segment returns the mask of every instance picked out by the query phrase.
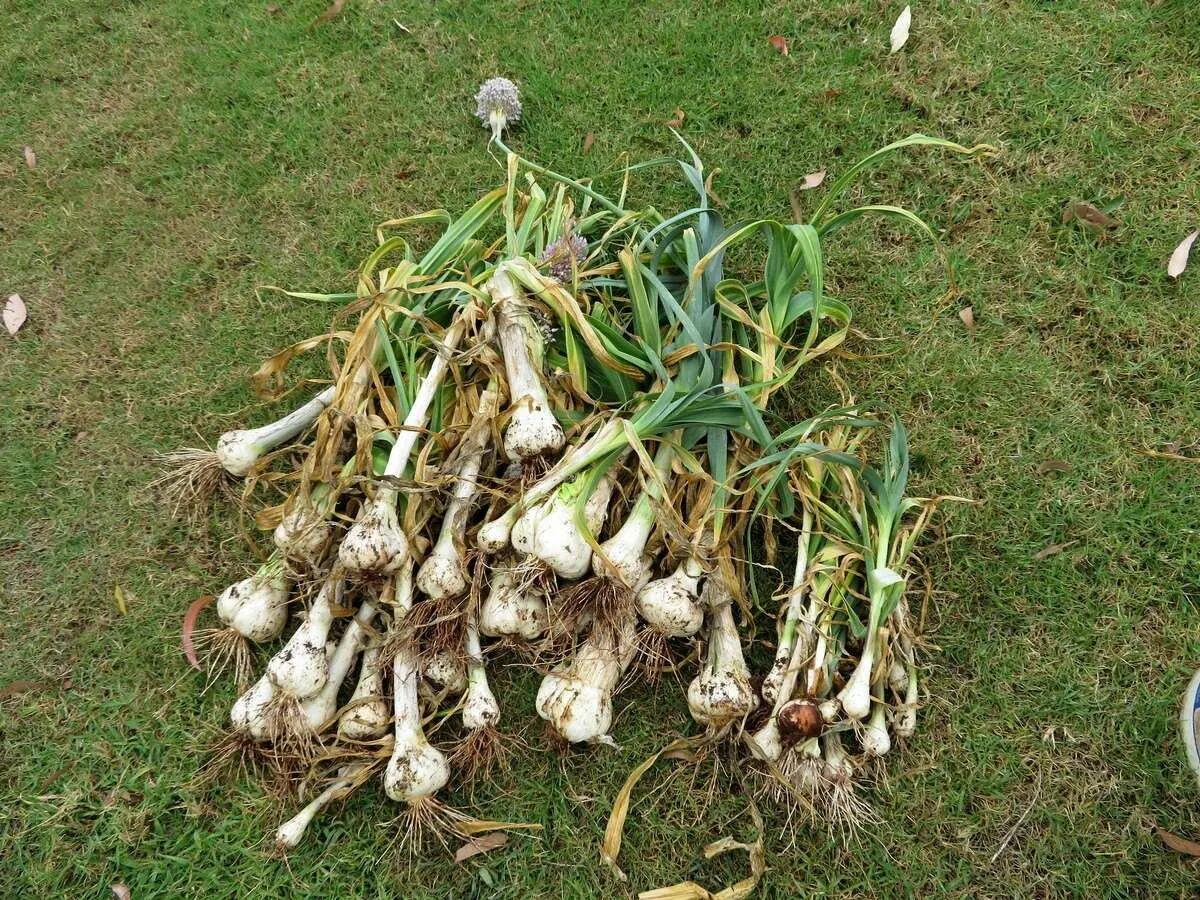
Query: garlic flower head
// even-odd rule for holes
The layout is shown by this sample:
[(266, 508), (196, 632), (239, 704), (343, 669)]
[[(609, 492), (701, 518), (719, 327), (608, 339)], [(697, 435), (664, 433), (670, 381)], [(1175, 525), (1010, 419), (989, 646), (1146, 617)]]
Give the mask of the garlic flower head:
[(562, 236), (547, 246), (543, 252), (541, 261), (548, 264), (548, 273), (559, 282), (571, 282), (575, 268), (587, 257), (588, 241), (582, 235), (571, 233)]
[(515, 83), (505, 77), (492, 77), (483, 82), (475, 96), (476, 104), (476, 115), (484, 126), (490, 129), (494, 139), (498, 139), (507, 125), (520, 121), (522, 109), (518, 87)]

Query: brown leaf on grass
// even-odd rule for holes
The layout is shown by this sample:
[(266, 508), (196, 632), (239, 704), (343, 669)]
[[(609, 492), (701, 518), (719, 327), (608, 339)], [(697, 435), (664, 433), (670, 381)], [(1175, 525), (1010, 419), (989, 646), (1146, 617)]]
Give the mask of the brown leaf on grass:
[(395, 176), (397, 180), (407, 180), (415, 175), (416, 170), (412, 168), (407, 168), (396, 171)]
[(969, 331), (974, 331), (975, 327), (975, 320), (973, 306), (969, 305), (959, 310), (958, 315), (964, 326)]
[(37, 162), (37, 156), (34, 150), (29, 146), (27, 145), (23, 147), (23, 154), (25, 163), (28, 169), (32, 170), (36, 168)]
[(25, 693), (40, 690), (45, 688), (49, 685), (44, 681), (26, 680), (15, 680), (0, 688), (0, 701)]
[(768, 40), (772, 47), (779, 53), (784, 56), (788, 56), (790, 51), (787, 39), (780, 35), (771, 35)]
[(272, 3), (266, 6), (266, 12), (271, 15), (277, 15), (281, 13), (281, 8), (278, 4)]
[(595, 142), (595, 134), (589, 131), (585, 136), (582, 143), (582, 155), (586, 155), (590, 153)]
[(1050, 458), (1042, 461), (1036, 467), (1035, 471), (1039, 476), (1043, 476), (1052, 472), (1066, 473), (1071, 471), (1072, 467), (1068, 461), (1054, 458)]
[(455, 862), (461, 863), (475, 856), (493, 851), (506, 845), (508, 841), (508, 834), (498, 831), (489, 833), (477, 838), (472, 838), (458, 848), (455, 854)]
[(112, 893), (117, 900), (131, 900), (132, 896), (131, 892), (127, 885), (120, 883), (115, 883), (110, 885), (110, 889)]
[(1167, 264), (1167, 271), (1169, 276), (1177, 280), (1187, 267), (1190, 252), (1193, 244), (1200, 234), (1200, 230), (1194, 230), (1175, 248)]
[(19, 294), (14, 293), (8, 297), (2, 313), (3, 322), (8, 332), (12, 335), (16, 335), (27, 319), (28, 315), (27, 307)]
[(829, 102), (839, 97), (843, 92), (841, 89), (833, 87), (827, 87), (818, 95), (821, 100), (825, 102)]
[(1066, 224), (1072, 221), (1077, 221), (1086, 227), (1100, 231), (1110, 229), (1119, 224), (1118, 220), (1114, 218), (1090, 203), (1079, 201), (1071, 201), (1064, 209), (1062, 216), (1062, 223)]
[(181, 645), (186, 659), (193, 668), (198, 671), (202, 670), (196, 654), (192, 636), (195, 628), (196, 621), (201, 611), (215, 600), (213, 595), (205, 595), (198, 598), (190, 604), (184, 616), (181, 631)]
[(1032, 557), (1034, 561), (1041, 561), (1049, 557), (1060, 553), (1065, 549), (1073, 545), (1078, 543), (1078, 539), (1067, 542), (1049, 545), (1038, 551)]
[(334, 0), (331, 4), (310, 23), (310, 28), (330, 21), (340, 15), (345, 7), (346, 0)]
[(825, 179), (826, 174), (826, 170), (820, 170), (806, 174), (800, 188), (802, 190), (810, 190), (819, 187)]
[(1161, 841), (1171, 850), (1191, 856), (1200, 858), (1200, 843), (1174, 834), (1156, 825), (1154, 830)]
[(683, 126), (686, 116), (685, 112), (679, 108), (674, 109), (674, 117), (665, 124), (673, 128), (678, 129)]

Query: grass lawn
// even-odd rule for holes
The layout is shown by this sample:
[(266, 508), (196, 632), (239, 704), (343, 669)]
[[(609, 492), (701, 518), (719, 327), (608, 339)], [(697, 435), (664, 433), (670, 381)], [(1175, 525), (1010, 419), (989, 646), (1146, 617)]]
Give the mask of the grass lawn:
[[(744, 854), (704, 863), (701, 846), (724, 835), (754, 836), (742, 802), (703, 794), (704, 774), (655, 770), (631, 817), (622, 858), (630, 884), (614, 884), (596, 850), (611, 801), (628, 769), (692, 723), (675, 686), (621, 694), (616, 734), (623, 747), (553, 756), (537, 744), (531, 674), (504, 670), (497, 682), (508, 715), (530, 731), (512, 774), (456, 800), (489, 817), (544, 823), (545, 833), (459, 866), (438, 851), (413, 866), (388, 859), (390, 804), (374, 787), (322, 820), (286, 863), (265, 850), (283, 811), (251, 781), (202, 790), (186, 785), (233, 697), (228, 686), (206, 693), (177, 650), (180, 618), (187, 603), (243, 574), (249, 558), (234, 534), (168, 523), (147, 493), (152, 454), (271, 417), (245, 383), (260, 357), (324, 326), (327, 308), (254, 293), (258, 284), (341, 291), (383, 219), (440, 205), (457, 211), (502, 177), (468, 108), (477, 83), (499, 72), (522, 82), (528, 119), (512, 140), (534, 158), (580, 175), (676, 151), (665, 124), (679, 108), (731, 217), (790, 216), (788, 193), (811, 170), (837, 172), (863, 153), (914, 130), (1002, 148), (996, 159), (969, 163), (922, 151), (870, 178), (861, 199), (905, 202), (944, 230), (957, 294), (930, 250), (888, 224), (847, 229), (827, 249), (833, 291), (851, 303), (864, 334), (840, 368), (866, 402), (893, 405), (909, 424), (919, 488), (977, 500), (954, 511), (927, 559), (936, 577), (934, 666), (917, 739), (896, 755), (871, 797), (885, 824), (853, 851), (821, 831), (801, 829), (790, 851), (773, 818), (761, 896), (1195, 896), (1197, 864), (1164, 851), (1149, 828), (1200, 833), (1195, 787), (1174, 735), (1177, 696), (1200, 658), (1200, 465), (1141, 456), (1139, 450), (1200, 443), (1200, 259), (1176, 284), (1163, 265), (1175, 244), (1200, 222), (1200, 16), (1188, 3), (1135, 0), (928, 0), (915, 5), (912, 37), (902, 54), (887, 55), (887, 34), (902, 4), (863, 0), (816, 3), (537, 3), (521, 0), (422, 5), (350, 0), (339, 18), (309, 30), (321, 0), (204, 0), (168, 3), (7, 0), (0, 16), (0, 294), (21, 293), (31, 318), (16, 340), (0, 333), (0, 890), (12, 897), (104, 897), (120, 881), (137, 897), (332, 895), (343, 897), (610, 897), (693, 878), (715, 890), (745, 873)], [(1120, 221), (1104, 236), (1060, 220), (1068, 200), (1092, 201)], [(680, 180), (665, 172), (636, 179), (638, 195), (672, 203)], [(823, 407), (831, 387), (818, 372), (790, 398), (798, 410)], [(767, 42), (773, 33), (790, 39), (786, 58)], [(974, 331), (957, 313), (971, 305)]]

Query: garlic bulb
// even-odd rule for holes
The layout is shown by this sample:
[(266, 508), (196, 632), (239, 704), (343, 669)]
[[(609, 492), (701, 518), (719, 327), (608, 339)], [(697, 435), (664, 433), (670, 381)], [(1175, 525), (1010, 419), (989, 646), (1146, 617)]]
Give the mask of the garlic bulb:
[(423, 731), (418, 693), (420, 675), (415, 648), (408, 642), (398, 650), (392, 663), (395, 723), (393, 752), (385, 769), (384, 782), (386, 794), (394, 801), (418, 804), (430, 798), (448, 782), (450, 773), (449, 765), (445, 755), (428, 743)]
[(547, 503), (530, 507), (517, 519), (512, 528), (510, 538), (510, 542), (513, 549), (522, 554), (532, 554), (534, 549), (534, 541), (538, 525), (548, 510)]
[(489, 591), (481, 606), (479, 618), (479, 629), (482, 634), (489, 637), (518, 639), (527, 641), (536, 639), (544, 633), (548, 625), (548, 613), (545, 598), (534, 588), (522, 588), (511, 568), (502, 567), (495, 570), (489, 587)]
[(689, 637), (698, 632), (703, 622), (704, 612), (698, 598), (698, 588), (702, 570), (698, 561), (689, 557), (670, 575), (649, 582), (637, 595), (638, 612), (644, 621), (654, 629), (668, 637), (675, 638)]
[(864, 754), (869, 757), (880, 757), (886, 755), (892, 746), (886, 723), (886, 704), (882, 702), (874, 702), (869, 720), (861, 736), (861, 743)]
[(732, 601), (724, 587), (719, 585), (720, 576), (713, 576), (706, 581), (705, 591), (710, 608), (706, 659), (698, 676), (690, 683), (687, 693), (688, 706), (694, 719), (700, 724), (716, 729), (743, 717), (753, 709), (756, 701), (732, 612)]
[(326, 647), (333, 619), (332, 602), (341, 589), (341, 576), (336, 574), (329, 578), (321, 588), (305, 619), (285, 645), (268, 663), (267, 675), (281, 694), (300, 699), (312, 697), (324, 686), (329, 676), (330, 667)]
[(422, 678), (418, 690), (426, 699), (435, 700), (462, 695), (467, 686), (467, 678), (466, 667), (456, 653), (448, 649), (442, 649), (431, 654), (422, 662)]
[(238, 698), (233, 705), (230, 716), (232, 725), (237, 732), (244, 734), (257, 741), (267, 740), (270, 732), (270, 709), (276, 694), (275, 687), (268, 674), (264, 674), (261, 678)]
[(217, 614), (221, 621), (244, 637), (258, 644), (277, 638), (286, 626), (289, 586), (281, 565), (273, 560), (263, 565), (255, 574), (226, 588), (216, 601)]
[(332, 495), (327, 484), (315, 485), (309, 498), (297, 495), (273, 533), (273, 542), (281, 554), (288, 559), (303, 561), (315, 560), (324, 550), (334, 529), (329, 519), (332, 510)]
[(535, 704), (539, 716), (547, 721), (562, 738), (573, 743), (609, 743), (612, 739), (608, 735), (613, 713), (612, 696), (622, 674), (632, 658), (635, 646), (635, 619), (630, 615), (620, 628), (604, 630), (600, 637), (594, 633), (581, 645), (572, 659), (548, 674), (540, 685)]
[(374, 604), (364, 600), (352, 621), (347, 627), (331, 656), (328, 663), (328, 679), (317, 693), (301, 702), (300, 711), (304, 723), (311, 732), (318, 732), (331, 721), (337, 709), (337, 699), (340, 688), (351, 668), (364, 640), (365, 628), (369, 626), (375, 614)]
[[(586, 539), (575, 518), (575, 505), (588, 473), (582, 473), (559, 487), (543, 507), (544, 512), (537, 521), (530, 552), (552, 569), (559, 578), (569, 580), (581, 578), (588, 570), (592, 556), (592, 547)], [(607, 517), (614, 481), (611, 474), (606, 474), (597, 484), (584, 505), (584, 519), (593, 537), (599, 534)], [(516, 529), (512, 543), (516, 546)]]
[(473, 616), (468, 613), (464, 648), (468, 657), (467, 666), (468, 671), (467, 684), (462, 713), (462, 722), (465, 729), (472, 731), (495, 727), (500, 717), (500, 708), (488, 681), (482, 649), (479, 638), (479, 633)]
[(230, 431), (221, 435), (217, 442), (216, 455), (221, 465), (229, 474), (240, 477), (247, 475), (263, 455), (297, 436), (311, 426), (333, 400), (335, 387), (330, 386), (305, 404), (277, 421), (254, 429), (243, 429)]

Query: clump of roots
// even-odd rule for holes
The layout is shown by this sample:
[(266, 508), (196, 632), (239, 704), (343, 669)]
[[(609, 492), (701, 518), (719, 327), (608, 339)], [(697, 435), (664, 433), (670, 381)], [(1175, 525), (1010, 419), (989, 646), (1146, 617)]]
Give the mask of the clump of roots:
[(415, 638), (424, 658), (449, 653), (466, 661), (463, 649), (466, 623), (466, 613), (469, 601), (469, 595), (463, 595), (458, 597), (435, 602), (427, 598), (414, 604), (405, 619), (403, 631), (407, 631), (409, 640)]
[(598, 639), (611, 635), (614, 643), (626, 627), (634, 607), (635, 596), (633, 591), (618, 580), (603, 576), (596, 576), (563, 588), (553, 597), (549, 606), (552, 620), (557, 618), (571, 636), (578, 632), (585, 623), (590, 623), (590, 634)]
[(621, 688), (635, 682), (657, 684), (664, 674), (677, 674), (692, 653), (682, 654), (670, 637), (658, 629), (648, 626), (644, 626), (637, 632), (633, 658), (622, 680)]
[(191, 639), (198, 658), (206, 674), (205, 691), (227, 672), (232, 673), (239, 691), (245, 691), (250, 685), (253, 675), (254, 654), (251, 642), (235, 629), (230, 627), (200, 629), (192, 632)]
[(202, 741), (206, 747), (202, 763), (188, 783), (189, 787), (196, 790), (206, 789), (220, 782), (237, 781), (253, 777), (262, 783), (268, 792), (282, 798), (294, 794), (297, 786), (296, 773), (286, 761), (277, 757), (271, 744), (254, 740), (249, 734), (235, 730), (222, 730)]
[(488, 779), (496, 773), (509, 771), (511, 764), (511, 744), (515, 741), (491, 725), (469, 731), (455, 747), (450, 757), (450, 762), (466, 784)]
[(395, 838), (392, 845), (397, 856), (407, 855), (410, 861), (433, 839), (445, 849), (449, 848), (448, 838), (462, 839), (467, 836), (459, 826), (469, 820), (469, 816), (431, 796), (405, 801), (403, 811), (391, 821), (384, 823), (383, 827), (394, 829)]
[(215, 451), (197, 448), (187, 448), (160, 454), (156, 459), (166, 470), (149, 484), (149, 488), (163, 498), (173, 516), (192, 522), (202, 520), (208, 513), (215, 497), (232, 497), (234, 493), (231, 477), (223, 467)]
[(302, 708), (302, 701), (295, 697), (278, 691), (264, 710), (271, 758), (276, 766), (287, 772), (305, 774), (309, 772), (314, 764), (326, 751), (325, 741), (320, 733), (309, 725)]

